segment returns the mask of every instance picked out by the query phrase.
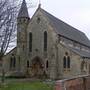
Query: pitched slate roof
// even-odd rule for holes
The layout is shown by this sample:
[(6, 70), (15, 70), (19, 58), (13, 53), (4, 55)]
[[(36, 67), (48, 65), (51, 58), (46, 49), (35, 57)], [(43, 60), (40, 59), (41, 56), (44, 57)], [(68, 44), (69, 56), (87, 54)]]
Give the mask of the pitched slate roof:
[(27, 1), (23, 0), (21, 7), (19, 11), (18, 18), (21, 17), (29, 17), (28, 11), (27, 7), (26, 2)]
[(45, 15), (46, 15), (46, 16), (49, 20), (51, 24), (54, 28), (57, 33), (69, 39), (73, 40), (86, 46), (90, 47), (90, 42), (86, 35), (82, 32), (78, 30), (64, 22), (52, 15), (44, 10), (40, 8), (41, 12)]
[(90, 52), (89, 52), (82, 50), (72, 47), (65, 46), (67, 47), (72, 51), (76, 53), (82, 57), (87, 58), (89, 58), (90, 60)]
[(75, 47), (71, 47), (71, 46), (64, 44), (60, 44), (63, 46), (73, 52), (82, 57), (82, 58), (86, 58), (90, 59), (90, 51), (83, 50)]
[(79, 49), (71, 48), (72, 50), (73, 51), (80, 55), (82, 57), (86, 58), (90, 58), (90, 52), (87, 52)]

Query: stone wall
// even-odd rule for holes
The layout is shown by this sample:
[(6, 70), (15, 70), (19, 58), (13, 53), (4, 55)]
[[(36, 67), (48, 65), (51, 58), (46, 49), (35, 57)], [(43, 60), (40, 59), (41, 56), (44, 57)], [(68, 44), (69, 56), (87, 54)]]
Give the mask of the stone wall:
[[(58, 60), (56, 64), (58, 67), (58, 72), (57, 70), (58, 74), (57, 72), (58, 76), (59, 79), (64, 78), (69, 78), (74, 76), (85, 75), (89, 74), (89, 61), (90, 59), (84, 59), (84, 60), (87, 64), (87, 66), (86, 71), (83, 71), (82, 73), (81, 68), (81, 64), (83, 60), (83, 59), (81, 56), (69, 49), (67, 49), (69, 48), (64, 45), (59, 43), (57, 46), (59, 48), (57, 49), (58, 51), (57, 55), (58, 53), (57, 57), (59, 58), (57, 58)], [(68, 54), (70, 57), (70, 69), (64, 70), (63, 65), (63, 57), (65, 56), (65, 52), (68, 52)]]
[[(40, 11), (38, 11), (35, 15), (34, 17), (33, 15), (31, 22), (29, 24), (27, 31), (27, 52), (28, 58), (31, 64), (31, 60), (33, 60), (33, 58), (37, 56), (41, 58), (44, 63), (44, 68), (48, 76), (50, 77), (50, 75), (52, 75), (51, 78), (54, 77), (55, 77), (55, 66), (50, 63), (55, 62), (55, 52), (54, 45), (56, 37), (55, 38), (56, 34), (48, 21), (45, 16), (44, 17)], [(32, 39), (33, 37), (32, 46), (32, 52), (29, 52), (29, 35), (30, 31), (32, 34)], [(44, 34), (45, 30), (47, 33), (47, 51), (44, 51)], [(48, 69), (45, 68), (46, 62), (48, 59), (49, 65)], [(40, 21), (39, 24), (37, 21), (39, 17)]]
[[(17, 57), (16, 52), (17, 54), (17, 48), (12, 49), (9, 53), (8, 53), (4, 56), (3, 61), (3, 68), (6, 75), (10, 75), (10, 71), (11, 73), (12, 71), (10, 67), (10, 59), (12, 55), (12, 54), (17, 58)], [(15, 69), (12, 70), (15, 71), (17, 67), (17, 60), (16, 58), (16, 65)]]

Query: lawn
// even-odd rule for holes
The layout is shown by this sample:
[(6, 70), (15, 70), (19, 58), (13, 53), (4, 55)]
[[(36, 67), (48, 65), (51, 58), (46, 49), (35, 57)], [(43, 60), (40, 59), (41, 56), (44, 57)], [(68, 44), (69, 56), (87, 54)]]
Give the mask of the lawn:
[(34, 81), (32, 82), (16, 82), (18, 83), (15, 82), (6, 84), (5, 86), (1, 87), (0, 86), (0, 90), (54, 90), (54, 85), (52, 84), (48, 84), (44, 82), (38, 81), (39, 82), (35, 81)]

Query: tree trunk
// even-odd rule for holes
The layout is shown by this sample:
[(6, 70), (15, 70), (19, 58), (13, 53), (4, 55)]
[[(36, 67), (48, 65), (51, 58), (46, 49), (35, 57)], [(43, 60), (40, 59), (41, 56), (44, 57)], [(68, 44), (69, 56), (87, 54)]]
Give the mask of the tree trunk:
[(1, 67), (0, 67), (2, 74), (1, 79), (1, 83), (4, 83), (5, 81), (5, 72), (3, 66), (3, 56), (1, 56), (0, 59), (0, 63)]

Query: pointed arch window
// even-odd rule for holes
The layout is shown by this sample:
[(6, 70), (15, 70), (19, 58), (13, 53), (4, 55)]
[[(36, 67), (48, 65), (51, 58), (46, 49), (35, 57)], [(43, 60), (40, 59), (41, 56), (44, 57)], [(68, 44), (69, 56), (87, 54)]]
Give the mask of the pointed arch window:
[(68, 56), (67, 59), (67, 68), (70, 68), (70, 56)]
[(47, 32), (45, 30), (44, 35), (44, 51), (47, 51)]
[(66, 68), (66, 57), (64, 55), (63, 62), (63, 67)]
[(27, 68), (29, 68), (29, 61), (27, 61)]
[(81, 63), (81, 71), (85, 71), (83, 72), (87, 71), (87, 62), (84, 61), (84, 59)]
[(15, 68), (16, 64), (16, 57), (12, 54), (11, 58), (10, 59), (10, 69), (13, 68)]
[(48, 59), (46, 62), (46, 68), (48, 68)]
[(29, 51), (32, 52), (32, 33), (30, 31), (29, 36)]
[(70, 69), (70, 55), (69, 57), (67, 52), (66, 52), (64, 57), (63, 60), (63, 68), (66, 69)]

